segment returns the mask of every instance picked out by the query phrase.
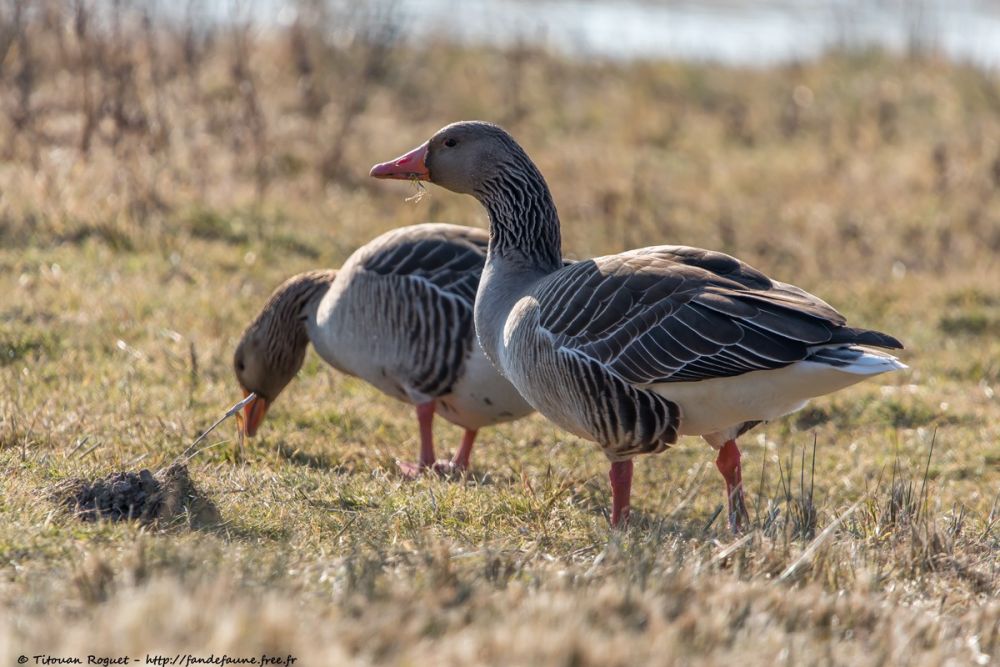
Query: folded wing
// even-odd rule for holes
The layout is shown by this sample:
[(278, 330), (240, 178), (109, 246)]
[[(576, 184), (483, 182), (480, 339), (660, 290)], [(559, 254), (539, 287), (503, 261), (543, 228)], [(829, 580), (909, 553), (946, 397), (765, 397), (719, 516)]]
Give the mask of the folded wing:
[(796, 287), (773, 280), (743, 262), (722, 253), (681, 246), (659, 246), (576, 263), (558, 272), (537, 294), (541, 310), (540, 326), (565, 350), (597, 361), (629, 383), (640, 385), (667, 382), (684, 382), (732, 376), (752, 371), (779, 368), (809, 358), (817, 346), (862, 344), (890, 348), (902, 348), (898, 340), (882, 333), (847, 327), (844, 317), (820, 299)]

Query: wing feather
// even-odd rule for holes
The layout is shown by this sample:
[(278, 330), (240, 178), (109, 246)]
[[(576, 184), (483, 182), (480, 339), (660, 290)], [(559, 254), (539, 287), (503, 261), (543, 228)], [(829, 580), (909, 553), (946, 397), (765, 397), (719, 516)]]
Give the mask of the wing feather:
[(680, 246), (659, 246), (572, 264), (552, 275), (537, 293), (541, 310), (539, 324), (564, 349), (590, 357), (632, 384), (701, 380), (781, 367), (807, 358), (813, 346), (824, 344), (871, 344), (889, 347), (900, 346), (897, 340), (882, 333), (846, 327), (844, 317), (822, 300), (794, 286), (768, 279), (764, 274), (737, 259), (721, 253)]
[(396, 329), (406, 331), (409, 351), (408, 360), (413, 388), (431, 397), (448, 393), (462, 371), (463, 363), (474, 338), (473, 306), (485, 260), (488, 236), (481, 230), (450, 225), (429, 224), (396, 230), (373, 241), (360, 261), (362, 269), (380, 280), (388, 280), (386, 289), (396, 296), (381, 306), (393, 310), (390, 316)]

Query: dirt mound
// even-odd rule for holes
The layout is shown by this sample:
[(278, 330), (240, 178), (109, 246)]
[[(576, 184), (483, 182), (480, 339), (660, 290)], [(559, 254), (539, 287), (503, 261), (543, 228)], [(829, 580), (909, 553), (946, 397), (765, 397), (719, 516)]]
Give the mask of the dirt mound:
[(182, 515), (187, 515), (193, 527), (199, 527), (218, 524), (220, 520), (216, 507), (200, 493), (191, 479), (186, 466), (182, 464), (176, 464), (153, 473), (148, 470), (115, 472), (94, 480), (76, 478), (63, 481), (56, 486), (50, 495), (55, 502), (66, 507), (81, 521), (109, 520), (113, 521), (136, 520), (145, 523), (173, 520)]

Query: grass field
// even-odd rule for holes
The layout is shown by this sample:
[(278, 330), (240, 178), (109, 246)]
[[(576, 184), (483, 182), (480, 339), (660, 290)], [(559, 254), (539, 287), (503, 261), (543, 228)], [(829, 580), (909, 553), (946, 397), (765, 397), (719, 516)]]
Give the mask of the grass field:
[[(355, 39), (321, 40), (325, 17), (266, 35), (239, 28), (165, 27), (124, 10), (116, 29), (69, 7), (22, 2), (4, 10), (0, 93), (0, 665), (14, 665), (18, 656), (294, 655), (298, 665), (371, 664), (441, 665), (830, 664), (988, 664), (1000, 661), (1000, 505), (1000, 78), (929, 56), (904, 60), (877, 53), (833, 54), (818, 61), (759, 71), (675, 63), (574, 63), (524, 46), (507, 52), (404, 43), (362, 16), (351, 16)], [(908, 370), (854, 387), (746, 435), (742, 449), (754, 529), (735, 539), (715, 515), (724, 495), (711, 450), (696, 438), (636, 463), (632, 524), (620, 535), (609, 531), (607, 465), (599, 450), (536, 417), (482, 432), (467, 479), (402, 481), (393, 460), (416, 452), (416, 423), (410, 409), (324, 367), (314, 354), (240, 455), (229, 422), (188, 465), (209, 512), (148, 524), (79, 521), (49, 499), (61, 480), (168, 465), (240, 395), (229, 365), (235, 341), (275, 284), (297, 271), (339, 265), (352, 250), (385, 229), (430, 220), (484, 226), (477, 203), (437, 189), (415, 204), (407, 184), (370, 182), (367, 168), (422, 141), (441, 125), (464, 117), (500, 121), (526, 146), (548, 179), (563, 217), (564, 252), (576, 258), (661, 242), (722, 249), (827, 299), (856, 324), (891, 332), (905, 342)], [(437, 423), (439, 452), (457, 447), (460, 430)]]

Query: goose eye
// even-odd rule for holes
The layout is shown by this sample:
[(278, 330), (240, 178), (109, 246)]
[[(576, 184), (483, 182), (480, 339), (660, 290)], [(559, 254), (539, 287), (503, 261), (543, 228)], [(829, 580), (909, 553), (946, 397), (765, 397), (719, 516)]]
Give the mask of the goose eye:
[(236, 367), (239, 372), (243, 372), (245, 370), (245, 366), (242, 360), (236, 363)]
[(449, 138), (444, 140), (443, 144), (447, 147), (452, 147), (456, 146), (458, 142), (455, 138)]

